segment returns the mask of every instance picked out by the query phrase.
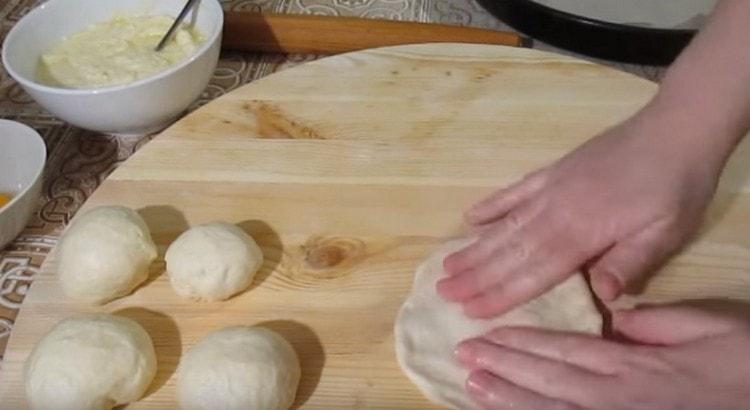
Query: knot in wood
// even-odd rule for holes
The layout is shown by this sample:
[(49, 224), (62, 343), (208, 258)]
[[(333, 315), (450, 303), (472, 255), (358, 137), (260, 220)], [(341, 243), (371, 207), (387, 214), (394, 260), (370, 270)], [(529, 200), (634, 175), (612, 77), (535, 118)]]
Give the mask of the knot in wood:
[(319, 237), (313, 237), (303, 247), (305, 263), (312, 269), (323, 270), (338, 267), (345, 265), (363, 253), (364, 244), (360, 241), (354, 239), (334, 237), (323, 238)]

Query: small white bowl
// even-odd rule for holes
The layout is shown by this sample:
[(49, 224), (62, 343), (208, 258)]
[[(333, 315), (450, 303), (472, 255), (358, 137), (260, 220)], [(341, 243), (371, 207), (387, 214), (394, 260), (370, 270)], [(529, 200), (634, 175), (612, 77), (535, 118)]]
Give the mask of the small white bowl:
[(0, 120), (0, 192), (13, 194), (11, 201), (0, 209), (0, 250), (9, 243), (23, 230), (36, 207), (42, 188), (42, 176), (46, 159), (46, 146), (40, 135), (30, 127), (16, 122), (5, 120)]
[(218, 0), (200, 0), (185, 23), (193, 23), (204, 36), (205, 42), (194, 55), (177, 65), (147, 78), (121, 85), (87, 89), (69, 89), (46, 86), (34, 81), (39, 58), (62, 40), (66, 36), (83, 30), (95, 23), (105, 21), (118, 14), (155, 15), (167, 15), (176, 16), (185, 4), (183, 0), (50, 0), (28, 13), (18, 22), (7, 35), (3, 45), (2, 60), (7, 71), (39, 104), (60, 118), (74, 125), (87, 129), (112, 134), (144, 134), (160, 130), (176, 119), (201, 93), (208, 84), (219, 58), (223, 20), (223, 11)]

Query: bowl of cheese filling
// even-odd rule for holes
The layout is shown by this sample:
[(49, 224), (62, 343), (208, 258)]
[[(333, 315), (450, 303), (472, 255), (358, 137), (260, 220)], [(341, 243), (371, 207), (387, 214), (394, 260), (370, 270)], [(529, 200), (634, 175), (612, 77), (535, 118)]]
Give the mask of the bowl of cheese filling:
[(202, 93), (214, 72), (219, 56), (224, 13), (218, 0), (199, 0), (162, 50), (156, 52), (155, 47), (172, 24), (184, 5), (184, 0), (49, 0), (28, 13), (9, 32), (3, 45), (2, 60), (6, 70), (36, 102), (63, 120), (85, 129), (119, 135), (152, 133), (166, 127), (179, 117)]

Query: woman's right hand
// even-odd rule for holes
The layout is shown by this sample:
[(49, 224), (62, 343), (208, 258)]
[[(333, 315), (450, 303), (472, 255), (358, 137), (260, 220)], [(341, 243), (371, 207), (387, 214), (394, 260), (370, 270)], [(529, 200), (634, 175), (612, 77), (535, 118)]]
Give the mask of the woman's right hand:
[(685, 242), (700, 224), (702, 215), (711, 199), (725, 160), (696, 141), (712, 141), (704, 136), (689, 134), (698, 130), (683, 130), (651, 105), (632, 118), (592, 139), (553, 164), (535, 172), (509, 188), (500, 190), (468, 211), (465, 216), (468, 222), (480, 228), (479, 240), (468, 247), (446, 258), (444, 264), (449, 276), (438, 283), (438, 291), (446, 300), (462, 303), (468, 316), (488, 317), (502, 313), (543, 293), (561, 282), (584, 265), (589, 264), (593, 289), (602, 299), (611, 300), (617, 297), (626, 286), (654, 269)]

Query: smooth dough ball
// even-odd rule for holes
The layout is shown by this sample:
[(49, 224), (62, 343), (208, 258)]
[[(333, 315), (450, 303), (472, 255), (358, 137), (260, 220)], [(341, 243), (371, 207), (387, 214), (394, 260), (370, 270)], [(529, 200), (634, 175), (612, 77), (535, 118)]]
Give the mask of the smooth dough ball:
[(223, 222), (213, 222), (194, 227), (183, 233), (171, 244), (166, 253), (166, 267), (173, 288), (178, 295), (194, 300), (209, 301), (225, 300), (247, 288), (251, 283), (256, 273), (263, 263), (262, 251), (253, 239), (237, 226)]
[(272, 331), (264, 328), (239, 326), (226, 328), (210, 334), (189, 350), (182, 359), (178, 369), (177, 395), (179, 406), (184, 410), (242, 409), (265, 410), (286, 410), (293, 404), (301, 373), (299, 362), (296, 354), (291, 346), (283, 337)]
[(58, 277), (64, 293), (72, 299), (95, 304), (103, 303), (128, 294), (140, 284), (147, 279), (150, 265), (157, 256), (157, 249), (151, 237), (147, 226), (141, 217), (134, 210), (121, 206), (102, 206), (93, 209), (76, 218), (64, 233), (58, 246)]
[(466, 410), (478, 407), (466, 393), (464, 386), (470, 371), (457, 362), (453, 353), (456, 346), (462, 341), (482, 335), (496, 328), (504, 326), (526, 326), (600, 334), (602, 326), (602, 318), (597, 309), (585, 280), (581, 275), (575, 275), (548, 292), (505, 314), (488, 320), (471, 319), (465, 316), (459, 304), (446, 302), (436, 293), (436, 282), (446, 275), (442, 264), (446, 256), (469, 245), (470, 240), (457, 240), (448, 243), (432, 255), (417, 268), (412, 291), (402, 306), (395, 323), (395, 348), (399, 364), (404, 372), (429, 400), (446, 407)]
[(136, 322), (127, 318), (106, 314), (87, 314), (70, 317), (60, 322), (40, 340), (25, 363), (24, 374), (26, 395), (31, 409), (69, 410), (110, 409), (115, 406), (136, 401), (141, 398), (154, 378), (156, 371), (156, 356), (151, 339), (146, 331)]

